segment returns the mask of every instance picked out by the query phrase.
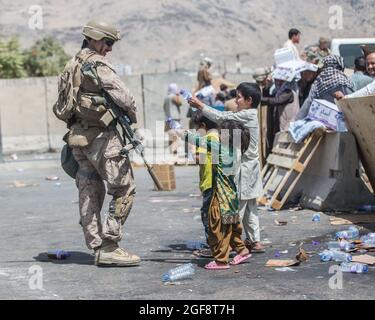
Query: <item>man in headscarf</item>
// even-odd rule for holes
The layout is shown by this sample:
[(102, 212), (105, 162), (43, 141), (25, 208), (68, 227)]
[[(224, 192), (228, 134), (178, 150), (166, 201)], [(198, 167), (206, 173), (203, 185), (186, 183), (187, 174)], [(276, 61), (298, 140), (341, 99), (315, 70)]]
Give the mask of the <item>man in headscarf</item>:
[(322, 99), (334, 103), (335, 96), (336, 92), (341, 92), (345, 95), (349, 94), (353, 92), (353, 85), (349, 79), (344, 73), (345, 67), (343, 58), (339, 56), (335, 55), (331, 55), (324, 58), (323, 63), (323, 69), (313, 84), (309, 95), (298, 114), (297, 115), (296, 120), (302, 120), (308, 115), (310, 107), (314, 99)]

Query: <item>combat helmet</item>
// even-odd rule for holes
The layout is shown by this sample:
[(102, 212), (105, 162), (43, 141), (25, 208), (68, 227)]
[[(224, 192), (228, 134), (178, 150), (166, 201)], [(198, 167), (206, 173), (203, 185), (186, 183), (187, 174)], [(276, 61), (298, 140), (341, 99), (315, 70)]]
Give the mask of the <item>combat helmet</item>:
[(84, 26), (82, 34), (85, 36), (95, 40), (100, 40), (104, 38), (108, 38), (114, 40), (112, 41), (117, 41), (121, 39), (120, 32), (112, 25), (100, 20), (92, 20), (89, 22)]

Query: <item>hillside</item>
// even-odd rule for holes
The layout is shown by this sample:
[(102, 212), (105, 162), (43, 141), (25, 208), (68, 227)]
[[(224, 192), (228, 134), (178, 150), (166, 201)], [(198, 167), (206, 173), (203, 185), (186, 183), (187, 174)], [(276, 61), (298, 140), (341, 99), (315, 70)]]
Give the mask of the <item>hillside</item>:
[[(176, 64), (178, 68), (195, 70), (200, 53), (215, 58), (217, 67), (223, 68), (225, 60), (228, 69), (235, 69), (236, 54), (240, 52), (243, 67), (252, 68), (272, 63), (273, 51), (286, 42), (288, 29), (295, 26), (303, 32), (301, 47), (316, 42), (319, 36), (334, 37), (374, 37), (375, 13), (369, 0), (278, 0), (192, 0), (188, 1), (178, 0), (128, 0), (120, 1), (66, 0), (54, 1), (50, 0), (38, 1), (43, 10), (43, 30), (31, 30), (28, 26), (30, 6), (35, 4), (34, 0), (21, 1), (15, 0), (11, 2), (0, 0), (0, 34), (4, 36), (17, 35), (25, 48), (37, 39), (47, 35), (52, 35), (61, 41), (68, 53), (73, 54), (79, 49), (82, 40), (81, 31), (84, 24), (93, 17), (100, 17), (115, 24), (120, 28), (123, 40), (114, 46), (114, 51), (111, 58), (115, 63), (130, 64), (134, 73), (175, 70)], [(342, 30), (332, 30), (328, 27), (330, 18), (329, 8), (335, 4), (343, 7), (344, 18)]]

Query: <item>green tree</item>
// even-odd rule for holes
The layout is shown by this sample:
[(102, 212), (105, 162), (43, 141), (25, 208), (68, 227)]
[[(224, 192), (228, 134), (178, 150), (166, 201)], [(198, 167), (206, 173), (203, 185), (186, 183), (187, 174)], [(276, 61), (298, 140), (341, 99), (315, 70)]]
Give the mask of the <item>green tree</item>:
[(23, 65), (24, 61), (24, 57), (21, 50), (20, 51), (20, 46), (17, 38), (11, 38), (10, 40), (6, 40), (0, 41), (0, 78), (18, 78), (26, 76), (26, 73)]
[(38, 77), (43, 76), (54, 76), (59, 74), (63, 69), (65, 65), (70, 58), (65, 52), (62, 46), (56, 40), (51, 37), (47, 37), (39, 40), (29, 49), (25, 51), (24, 63), (24, 67), (29, 77), (30, 76), (34, 76)]

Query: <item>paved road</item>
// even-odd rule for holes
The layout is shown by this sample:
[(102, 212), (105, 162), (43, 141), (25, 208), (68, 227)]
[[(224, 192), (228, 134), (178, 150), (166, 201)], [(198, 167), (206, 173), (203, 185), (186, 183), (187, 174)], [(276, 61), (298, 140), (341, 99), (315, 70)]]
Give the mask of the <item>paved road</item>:
[[(125, 228), (126, 233), (122, 245), (143, 258), (142, 266), (133, 268), (98, 268), (93, 265), (93, 257), (84, 244), (81, 228), (78, 224), (77, 192), (73, 181), (64, 174), (54, 159), (42, 160), (0, 165), (0, 201), (1, 205), (0, 224), (0, 299), (184, 299), (375, 299), (373, 285), (375, 278), (375, 269), (370, 269), (370, 273), (365, 275), (344, 274), (343, 279), (343, 290), (334, 290), (329, 288), (329, 268), (336, 263), (321, 263), (316, 255), (290, 272), (283, 272), (265, 267), (266, 260), (274, 257), (275, 251), (289, 251), (281, 257), (293, 258), (297, 251), (297, 245), (304, 241), (306, 251), (315, 251), (323, 248), (325, 243), (336, 231), (344, 228), (331, 226), (328, 221), (329, 217), (323, 214), (321, 223), (312, 223), (312, 211), (283, 211), (278, 214), (266, 211), (261, 212), (262, 238), (272, 242), (266, 254), (253, 256), (249, 263), (233, 268), (229, 271), (209, 272), (201, 268), (208, 260), (196, 258), (185, 246), (187, 240), (204, 239), (199, 210), (201, 199), (198, 195), (198, 167), (176, 167), (177, 191), (164, 193), (152, 191), (151, 181), (144, 169), (135, 169), (138, 192), (134, 208)], [(189, 262), (197, 265), (195, 278), (172, 285), (164, 285), (161, 281), (161, 275), (172, 267)], [(68, 250), (73, 254), (68, 260), (57, 262), (49, 261), (45, 251), (58, 248)], [(36, 185), (17, 188), (13, 185), (15, 180)], [(276, 226), (274, 219), (287, 220), (288, 226)], [(50, 175), (57, 175), (61, 179), (57, 182), (44, 179)], [(43, 278), (34, 277), (41, 270)], [(320, 242), (318, 246), (313, 246), (312, 241)]]

